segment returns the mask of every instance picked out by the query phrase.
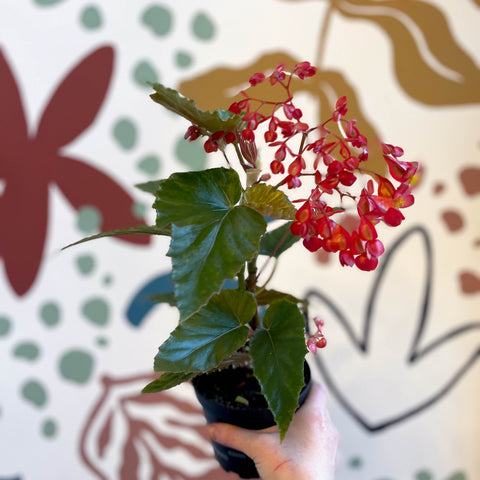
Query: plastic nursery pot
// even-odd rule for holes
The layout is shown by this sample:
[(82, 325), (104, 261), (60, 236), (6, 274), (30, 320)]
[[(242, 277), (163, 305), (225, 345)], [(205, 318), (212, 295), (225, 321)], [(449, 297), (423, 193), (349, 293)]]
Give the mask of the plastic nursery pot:
[[(236, 367), (195, 377), (192, 382), (196, 395), (204, 411), (207, 423), (222, 422), (254, 430), (259, 430), (275, 425), (274, 419), (260, 390), (258, 382), (252, 373), (251, 369), (243, 367)], [(253, 461), (243, 453), (212, 441), (213, 448), (218, 462), (225, 471), (231, 471), (236, 473), (242, 478), (260, 478)], [(311, 384), (311, 371), (306, 361), (304, 373), (305, 383), (299, 397), (299, 407), (303, 404), (307, 397)]]

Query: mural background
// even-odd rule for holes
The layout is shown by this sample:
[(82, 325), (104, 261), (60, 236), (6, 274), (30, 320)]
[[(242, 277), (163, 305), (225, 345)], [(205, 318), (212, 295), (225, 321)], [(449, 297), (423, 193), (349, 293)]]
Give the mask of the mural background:
[(310, 295), (314, 311), (325, 318), (329, 347), (310, 360), (317, 379), (327, 385), (331, 412), (341, 434), (338, 480), (472, 480), (480, 477), (479, 436), (480, 245), (479, 28), (479, 1), (342, 0), (316, 1), (246, 0), (239, 5), (217, 0), (201, 3), (192, 0), (119, 2), (72, 0), (2, 1), (0, 21), (0, 479), (218, 479), (235, 478), (216, 469), (191, 389), (185, 385), (162, 395), (138, 396), (148, 379), (156, 349), (176, 323), (175, 313), (167, 307), (140, 304), (141, 290), (169, 288), (165, 238), (106, 239), (60, 252), (61, 247), (98, 230), (153, 221), (149, 197), (132, 186), (183, 168), (198, 168), (219, 160), (205, 157), (201, 145), (180, 142), (187, 125), (149, 101), (146, 79), (179, 87), (205, 108), (236, 93), (249, 73), (278, 65), (280, 59), (310, 61), (319, 67), (318, 83), (308, 92), (300, 92), (310, 116), (319, 115), (343, 93), (349, 97), (351, 108), (370, 136), (403, 146), (409, 160), (419, 160), (425, 168), (417, 192), (417, 203), (401, 228), (383, 232), (387, 250), (379, 270), (371, 274), (342, 269), (334, 260), (293, 249), (281, 264), (277, 284)]

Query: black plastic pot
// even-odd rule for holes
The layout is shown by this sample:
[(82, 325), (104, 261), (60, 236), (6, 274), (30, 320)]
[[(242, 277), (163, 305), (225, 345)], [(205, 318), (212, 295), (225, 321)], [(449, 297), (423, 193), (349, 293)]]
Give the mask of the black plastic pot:
[[(275, 425), (274, 419), (260, 390), (257, 380), (253, 377), (251, 369), (245, 368), (230, 368), (222, 371), (201, 375), (192, 380), (196, 395), (203, 408), (206, 417), (207, 423), (223, 422), (254, 430), (259, 430)], [(242, 478), (259, 478), (257, 470), (253, 461), (243, 453), (212, 441), (212, 443), (217, 460), (225, 471), (231, 471), (236, 473)], [(311, 373), (308, 365), (305, 361), (305, 386), (300, 393), (299, 406), (303, 404), (308, 394), (311, 383)], [(242, 404), (235, 400), (240, 390), (240, 395), (248, 400), (248, 406)]]

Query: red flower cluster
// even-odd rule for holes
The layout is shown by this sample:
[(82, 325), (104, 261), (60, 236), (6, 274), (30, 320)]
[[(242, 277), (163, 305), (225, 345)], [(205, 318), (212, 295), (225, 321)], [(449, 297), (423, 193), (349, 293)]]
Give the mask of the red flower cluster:
[(306, 344), (308, 349), (312, 354), (316, 353), (317, 348), (324, 348), (327, 343), (326, 339), (323, 333), (322, 334), (322, 329), (324, 325), (324, 321), (319, 317), (315, 317), (313, 320), (316, 326), (317, 330), (314, 334), (308, 336)]
[[(239, 161), (244, 169), (256, 167), (256, 132), (262, 127), (264, 142), (274, 150), (269, 166), (272, 174), (281, 176), (278, 186), (286, 185), (289, 190), (302, 186), (302, 177), (313, 179), (314, 185), (308, 198), (293, 201), (302, 203), (291, 226), (292, 233), (303, 238), (304, 247), (313, 252), (321, 248), (329, 252), (338, 252), (340, 264), (350, 266), (356, 265), (360, 270), (374, 270), (378, 263), (378, 258), (384, 251), (383, 243), (377, 238), (376, 225), (382, 222), (390, 226), (398, 226), (404, 218), (400, 210), (413, 204), (414, 200), (410, 184), (418, 168), (417, 163), (402, 161), (403, 149), (389, 144), (383, 144), (383, 154), (391, 176), (398, 185), (378, 174), (360, 167), (368, 158), (367, 139), (359, 131), (354, 120), (345, 119), (348, 110), (346, 97), (340, 98), (336, 103), (332, 116), (320, 125), (311, 127), (302, 120), (303, 112), (293, 102), (290, 86), (293, 76), (302, 80), (315, 75), (316, 70), (308, 61), (296, 65), (291, 73), (285, 71), (284, 65), (279, 65), (268, 77), (263, 73), (256, 73), (250, 79), (250, 85), (254, 87), (268, 79), (272, 86), (279, 85), (284, 89), (285, 99), (277, 102), (267, 101), (251, 97), (247, 92), (242, 92), (244, 98), (230, 106), (229, 111), (235, 114), (241, 114), (244, 128), (237, 132), (216, 132), (207, 139), (204, 146), (207, 152), (215, 151), (227, 144), (238, 142), (242, 156)], [(359, 219), (357, 228), (349, 231), (331, 218), (346, 210), (343, 206), (335, 208), (327, 204), (326, 197), (333, 195), (341, 206), (345, 200), (354, 203)], [(201, 134), (193, 125), (187, 132), (186, 138), (195, 139)], [(358, 186), (358, 179), (370, 177), (365, 186)], [(270, 178), (270, 174), (261, 176), (261, 180)]]

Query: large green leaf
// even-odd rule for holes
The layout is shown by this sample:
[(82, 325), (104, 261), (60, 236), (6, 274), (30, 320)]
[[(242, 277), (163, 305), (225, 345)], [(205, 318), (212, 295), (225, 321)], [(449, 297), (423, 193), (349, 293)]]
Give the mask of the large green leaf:
[(270, 185), (267, 185), (263, 183), (256, 183), (250, 187), (245, 191), (243, 201), (242, 203), (256, 210), (264, 216), (281, 219), (291, 220), (295, 219), (296, 209), (294, 206), (288, 199), (285, 193)]
[(260, 254), (264, 255), (277, 257), (297, 242), (301, 237), (293, 235), (290, 230), (290, 226), (292, 222), (289, 222), (273, 230), (262, 237), (260, 248)]
[(220, 110), (212, 111), (214, 112), (199, 110), (194, 101), (181, 96), (176, 90), (167, 88), (159, 83), (151, 84), (156, 93), (149, 95), (153, 100), (169, 110), (185, 118), (195, 125), (211, 133), (219, 131), (233, 131), (241, 126), (241, 115), (235, 115), (228, 111)]
[(278, 425), (281, 438), (282, 440), (298, 406), (298, 398), (304, 383), (304, 360), (307, 352), (304, 333), (305, 321), (297, 305), (286, 300), (277, 300), (266, 310), (263, 320), (263, 326), (255, 331), (250, 342), (250, 351), (252, 359), (254, 374), (259, 381), (263, 393)]
[(237, 290), (223, 290), (218, 294), (214, 295), (206, 306), (177, 326), (170, 336), (160, 347), (154, 362), (155, 371), (178, 372), (190, 372), (207, 371), (215, 367), (225, 358), (233, 353), (245, 344), (250, 329), (246, 324), (252, 319), (256, 311), (256, 303), (254, 297), (250, 292)]
[(190, 371), (189, 373), (177, 372), (165, 372), (160, 377), (146, 385), (142, 390), (142, 393), (153, 393), (163, 391), (169, 389), (173, 387), (189, 380), (196, 375)]
[(234, 170), (221, 168), (195, 172), (176, 173), (160, 184), (154, 206), (157, 211), (157, 221), (161, 224), (172, 223), (172, 237), (168, 254), (172, 259), (172, 278), (175, 285), (175, 294), (182, 321), (203, 306), (214, 293), (219, 291), (225, 279), (234, 278), (244, 263), (254, 257), (258, 252), (260, 240), (266, 228), (266, 222), (260, 214), (248, 207), (237, 204), (241, 195), (241, 185), (237, 174)]

